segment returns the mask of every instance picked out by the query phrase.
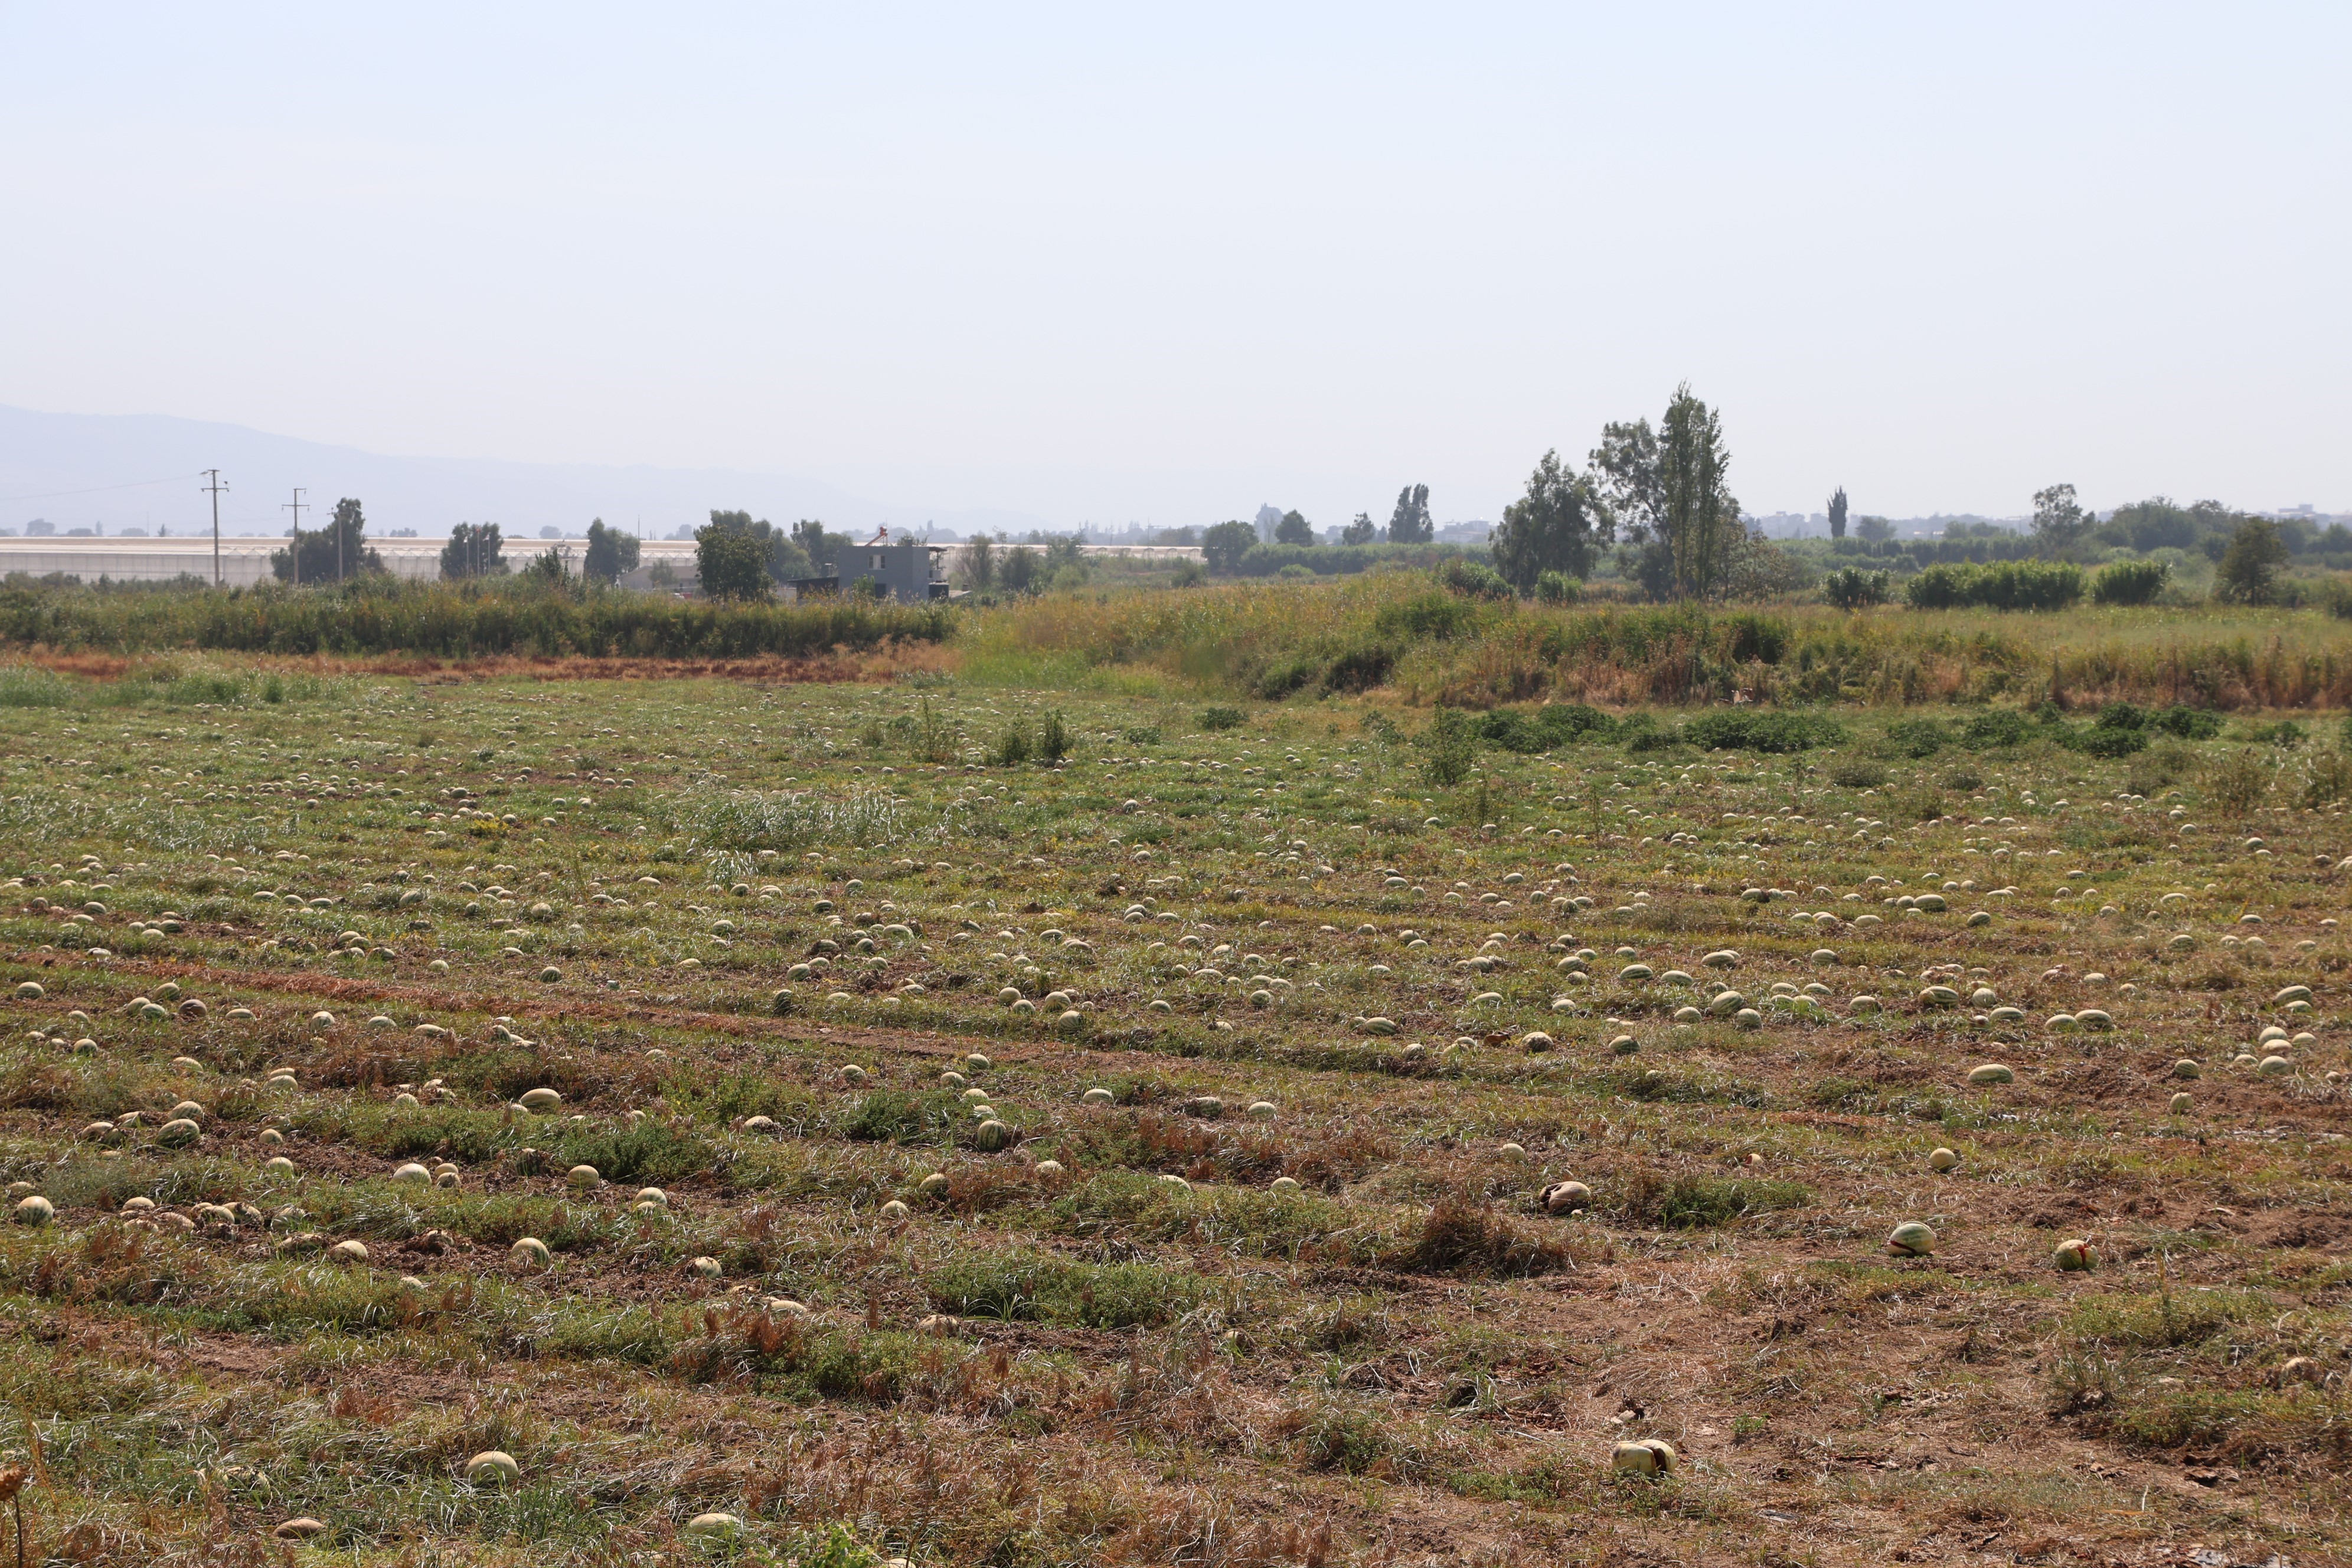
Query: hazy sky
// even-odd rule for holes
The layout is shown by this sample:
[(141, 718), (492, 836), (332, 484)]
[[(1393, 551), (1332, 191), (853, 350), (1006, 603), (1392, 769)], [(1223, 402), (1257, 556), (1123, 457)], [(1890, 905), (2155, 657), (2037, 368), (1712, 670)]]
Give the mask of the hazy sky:
[(1164, 7), (35, 5), (0, 4), (0, 403), (58, 411), (180, 414), (394, 453), (772, 469), (908, 502), (1025, 510), (1060, 521), (1202, 523), (1276, 501), (1330, 524), (1425, 481), (1440, 519), (1496, 516), (1548, 446), (1583, 458), (1605, 419), (1656, 415), (1680, 380), (1723, 410), (1737, 492), (1751, 510), (1812, 510), (1842, 481), (1862, 511), (2021, 513), (2035, 487), (2068, 479), (2101, 507), (2148, 494), (2352, 509), (2351, 6), (2316, 5)]

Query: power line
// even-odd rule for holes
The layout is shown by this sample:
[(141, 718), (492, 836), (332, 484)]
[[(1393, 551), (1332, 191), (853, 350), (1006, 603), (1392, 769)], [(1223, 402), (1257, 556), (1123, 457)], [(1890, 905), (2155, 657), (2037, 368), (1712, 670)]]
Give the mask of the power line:
[[(0, 498), (0, 504), (11, 504), (17, 501), (61, 498), (159, 485), (177, 482), (189, 476), (183, 474), (176, 474), (163, 479), (53, 492), (42, 492), (32, 494)], [(198, 471), (199, 476), (205, 471)]]

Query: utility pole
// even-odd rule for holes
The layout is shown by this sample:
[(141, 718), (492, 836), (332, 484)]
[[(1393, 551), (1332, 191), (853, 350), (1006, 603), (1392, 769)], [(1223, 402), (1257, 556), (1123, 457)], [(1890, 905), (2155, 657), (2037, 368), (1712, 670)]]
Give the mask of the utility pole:
[(218, 479), (218, 468), (205, 470), (210, 481), (206, 487), (201, 487), (211, 493), (213, 515), (213, 551), (216, 588), (222, 585), (222, 570), (220, 553), (220, 538), (218, 510), (218, 494), (229, 489)]
[(304, 489), (296, 487), (293, 491), (294, 500), (289, 503), (281, 503), (281, 510), (290, 510), (293, 513), (293, 525), (292, 542), (289, 552), (291, 565), (291, 579), (294, 585), (299, 586), (299, 554), (300, 538), (299, 515), (306, 504), (302, 500)]

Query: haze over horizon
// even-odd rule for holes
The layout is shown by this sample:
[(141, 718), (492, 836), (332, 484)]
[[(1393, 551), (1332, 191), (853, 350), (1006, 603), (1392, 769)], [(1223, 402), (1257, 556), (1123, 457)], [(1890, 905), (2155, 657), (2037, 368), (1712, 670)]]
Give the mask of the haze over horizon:
[(778, 494), (925, 517), (1183, 527), (1284, 504), (1328, 527), (1425, 481), (1440, 519), (1497, 517), (1547, 447), (1581, 463), (1606, 420), (1655, 416), (1680, 381), (1722, 409), (1737, 493), (1750, 512), (1811, 512), (1842, 483), (1863, 512), (2020, 514), (2040, 486), (2066, 480), (2101, 510), (2151, 494), (2347, 510), (2347, 114), (2338, 84), (2352, 15), (2284, 4), (2242, 9), (1993, 7), (1952, 16), (1821, 7), (1791, 16), (1717, 5), (1669, 16), (1512, 7), (1452, 12), (1199, 9), (1164, 19), (1055, 8), (843, 15), (714, 7), (651, 26), (618, 7), (413, 8), (389, 17), (268, 6), (201, 16), (167, 8), (0, 11), (0, 180), (17, 239), (0, 252), (0, 404), (58, 414), (172, 416), (428, 461), (459, 490), (517, 464), (772, 477)]

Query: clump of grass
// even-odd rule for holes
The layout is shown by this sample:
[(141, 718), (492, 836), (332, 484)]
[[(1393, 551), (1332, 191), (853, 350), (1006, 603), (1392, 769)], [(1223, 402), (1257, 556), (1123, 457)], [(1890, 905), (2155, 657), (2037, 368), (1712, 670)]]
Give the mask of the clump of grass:
[(1015, 1250), (953, 1261), (930, 1271), (924, 1289), (936, 1308), (960, 1315), (1108, 1329), (1156, 1326), (1174, 1321), (1198, 1305), (1209, 1294), (1210, 1282), (1193, 1270), (1171, 1270), (1146, 1264), (1097, 1265), (1070, 1262), (1042, 1254)]
[(1780, 1180), (1685, 1175), (1664, 1181), (1644, 1172), (1629, 1183), (1622, 1203), (1622, 1211), (1630, 1221), (1664, 1229), (1710, 1228), (1732, 1224), (1751, 1214), (1804, 1206), (1814, 1201), (1811, 1191), (1801, 1184)]
[(65, 707), (72, 701), (72, 687), (60, 676), (38, 666), (12, 664), (0, 666), (0, 708), (33, 708)]
[(2200, 782), (2203, 796), (2226, 816), (2240, 818), (2252, 815), (2268, 797), (2277, 778), (2277, 766), (2250, 747), (2241, 747), (2207, 760)]
[(1461, 1193), (1449, 1193), (1432, 1207), (1419, 1232), (1396, 1260), (1402, 1265), (1424, 1272), (1474, 1276), (1521, 1277), (1552, 1272), (1573, 1266), (1572, 1251), (1562, 1238), (1533, 1229)]

